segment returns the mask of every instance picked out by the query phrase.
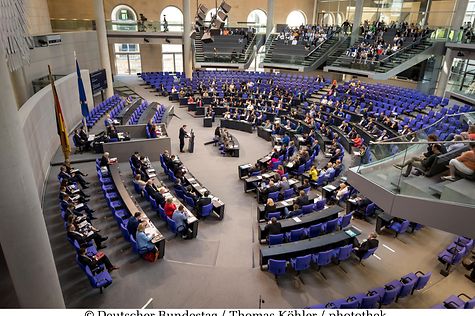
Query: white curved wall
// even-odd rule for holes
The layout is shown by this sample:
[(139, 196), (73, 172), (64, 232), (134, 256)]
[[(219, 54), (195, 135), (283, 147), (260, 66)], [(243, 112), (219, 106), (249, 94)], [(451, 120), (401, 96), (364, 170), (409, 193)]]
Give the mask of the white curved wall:
[[(45, 179), (48, 173), (50, 162), (58, 149), (60, 144), (56, 129), (53, 98), (51, 86), (48, 85), (30, 98), (19, 110), (20, 123), (25, 136), (30, 161), (33, 168), (38, 194), (41, 199)], [(55, 83), (66, 124), (69, 132), (81, 121), (82, 117), (79, 100), (79, 96), (76, 73), (74, 72), (56, 81)], [(88, 70), (81, 70), (81, 74), (86, 92), (87, 101), (90, 109), (93, 105), (93, 99)]]

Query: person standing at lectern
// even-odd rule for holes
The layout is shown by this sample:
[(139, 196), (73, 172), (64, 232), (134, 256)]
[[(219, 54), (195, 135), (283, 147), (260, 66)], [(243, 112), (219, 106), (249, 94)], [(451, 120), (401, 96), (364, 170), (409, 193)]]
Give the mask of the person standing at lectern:
[(188, 132), (187, 134), (186, 129), (187, 125), (184, 125), (180, 128), (179, 132), (180, 148), (180, 152), (182, 153), (185, 151), (183, 150), (185, 143), (185, 138), (189, 137)]

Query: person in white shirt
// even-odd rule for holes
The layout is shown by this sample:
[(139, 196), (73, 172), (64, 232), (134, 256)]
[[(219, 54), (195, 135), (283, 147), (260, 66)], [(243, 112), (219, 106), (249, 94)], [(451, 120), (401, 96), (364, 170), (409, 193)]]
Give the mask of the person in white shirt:
[[(465, 146), (465, 143), (453, 143), (449, 145), (447, 149), (448, 152), (453, 151), (459, 150)], [(463, 141), (463, 137), (459, 135), (456, 135), (453, 140), (454, 141)]]
[(336, 194), (336, 200), (339, 202), (342, 197), (349, 192), (348, 186), (344, 183), (341, 183), (339, 188)]

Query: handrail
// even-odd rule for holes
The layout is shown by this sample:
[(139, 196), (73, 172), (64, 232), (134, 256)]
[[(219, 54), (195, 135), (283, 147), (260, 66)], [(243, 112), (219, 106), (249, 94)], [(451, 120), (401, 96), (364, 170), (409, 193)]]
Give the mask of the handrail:
[(397, 142), (377, 141), (372, 141), (371, 140), (370, 145), (384, 145), (393, 144), (397, 145), (408, 144), (414, 145), (421, 144), (446, 144), (465, 143), (471, 144), (474, 143), (475, 145), (475, 141), (471, 140), (463, 140), (461, 141), (420, 141), (412, 142), (408, 141), (402, 142), (404, 141)]
[(323, 41), (311, 51), (303, 58), (307, 58), (317, 50), (325, 43), (330, 39), (331, 39), (333, 35), (329, 35), (331, 36), (329, 37), (324, 41)]
[(431, 127), (435, 126), (435, 125), (440, 123), (440, 122), (448, 117), (452, 117), (464, 115), (469, 114), (475, 114), (475, 111), (471, 111), (473, 112), (467, 112), (455, 114), (452, 114), (446, 115), (441, 118), (430, 125), (418, 130), (405, 135), (402, 135), (388, 139), (387, 140), (381, 142), (391, 142), (397, 139), (404, 138), (414, 135)]
[(432, 30), (430, 33), (425, 36), (421, 37), (420, 39), (401, 49), (396, 51), (392, 54), (387, 56), (381, 60), (378, 61), (378, 63), (381, 63), (390, 58), (406, 50), (407, 49), (411, 48), (416, 45), (421, 43), (424, 39), (429, 38), (432, 33)]

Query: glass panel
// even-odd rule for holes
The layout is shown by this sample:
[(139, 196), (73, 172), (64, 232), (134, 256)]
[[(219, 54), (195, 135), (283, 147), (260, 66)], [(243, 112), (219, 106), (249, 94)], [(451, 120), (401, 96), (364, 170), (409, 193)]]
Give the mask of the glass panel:
[(291, 11), (287, 17), (286, 22), (287, 26), (288, 25), (291, 27), (298, 27), (302, 25), (306, 25), (307, 24), (306, 20), (307, 21), (306, 17), (302, 11), (292, 11), (292, 13)]
[(172, 6), (169, 6), (164, 9), (161, 13), (160, 17), (161, 25), (161, 31), (165, 31), (178, 32), (182, 31), (183, 19), (183, 15), (181, 11), (181, 10), (176, 7)]
[(173, 54), (168, 53), (164, 53), (163, 55), (162, 53), (162, 67), (164, 72), (173, 72), (175, 71), (174, 67), (174, 63)]
[[(448, 174), (447, 166), (451, 159), (458, 157), (464, 152), (470, 150), (469, 145), (470, 141), (457, 136), (466, 132), (469, 128), (464, 119), (464, 115), (473, 115), (475, 112), (470, 112), (470, 106), (455, 105), (451, 107), (444, 107), (450, 114), (443, 116), (432, 124), (423, 123), (423, 128), (409, 135), (387, 140), (383, 142), (371, 143), (363, 153), (360, 164), (356, 171), (378, 185), (397, 194), (435, 199), (442, 199), (440, 193), (450, 181), (443, 182), (441, 177)], [(412, 125), (418, 119), (412, 119), (408, 124)], [(436, 113), (434, 119), (440, 116)], [(417, 124), (411, 128), (416, 129)], [(462, 200), (457, 202), (466, 203)]]
[(134, 74), (142, 72), (141, 71), (141, 58), (140, 54), (130, 54), (128, 55), (130, 68), (129, 70), (130, 74)]
[(175, 56), (175, 72), (183, 72), (183, 55), (180, 53), (176, 53)]
[(137, 44), (133, 44), (124, 43), (120, 44), (114, 44), (114, 51), (117, 53), (135, 53), (140, 51), (139, 49), (139, 45)]
[(182, 45), (178, 44), (163, 44), (162, 47), (162, 52), (165, 53), (182, 53), (183, 47)]
[(117, 54), (115, 55), (117, 74), (129, 74), (129, 70), (127, 54)]

